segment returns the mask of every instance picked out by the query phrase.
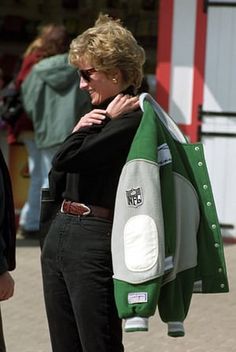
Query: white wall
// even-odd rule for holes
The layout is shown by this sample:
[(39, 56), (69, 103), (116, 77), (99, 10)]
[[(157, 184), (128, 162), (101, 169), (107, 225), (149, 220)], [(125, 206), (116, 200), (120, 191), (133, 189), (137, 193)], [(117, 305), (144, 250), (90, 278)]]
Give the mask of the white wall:
[(204, 96), (203, 111), (223, 112), (221, 117), (212, 116), (203, 118), (202, 132), (219, 133), (229, 134), (229, 136), (212, 136), (203, 135), (202, 140), (205, 146), (206, 156), (211, 180), (220, 222), (222, 224), (235, 226), (232, 230), (226, 230), (222, 229), (223, 235), (236, 237), (236, 189), (235, 185), (236, 175), (236, 137), (230, 134), (236, 134), (236, 117), (228, 117), (224, 115), (223, 111), (236, 113), (236, 13), (236, 7), (208, 7), (207, 47), (206, 54)]
[(196, 0), (174, 0), (174, 9), (173, 32), (172, 39), (173, 37), (171, 68), (171, 82), (169, 106), (169, 113), (177, 123), (186, 124), (191, 124), (192, 110), (193, 82), (194, 58), (195, 32), (196, 15), (197, 5)]

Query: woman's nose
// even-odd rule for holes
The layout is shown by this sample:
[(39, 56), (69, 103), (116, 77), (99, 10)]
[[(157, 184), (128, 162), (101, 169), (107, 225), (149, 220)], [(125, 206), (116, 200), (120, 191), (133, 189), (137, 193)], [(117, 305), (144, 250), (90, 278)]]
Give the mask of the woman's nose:
[(80, 77), (80, 89), (86, 89), (88, 86), (88, 82), (82, 77)]

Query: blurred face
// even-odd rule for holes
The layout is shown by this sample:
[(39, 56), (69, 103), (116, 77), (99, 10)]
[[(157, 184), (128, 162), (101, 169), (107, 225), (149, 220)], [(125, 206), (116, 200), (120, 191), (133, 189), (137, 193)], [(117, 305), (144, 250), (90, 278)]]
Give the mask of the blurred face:
[(117, 94), (123, 90), (121, 83), (121, 76), (120, 72), (116, 72), (112, 75), (108, 75), (100, 71), (96, 71), (88, 62), (80, 63), (79, 69), (81, 78), (80, 83), (80, 88), (87, 91), (91, 97), (91, 101), (93, 105), (99, 105), (108, 98), (113, 96)]

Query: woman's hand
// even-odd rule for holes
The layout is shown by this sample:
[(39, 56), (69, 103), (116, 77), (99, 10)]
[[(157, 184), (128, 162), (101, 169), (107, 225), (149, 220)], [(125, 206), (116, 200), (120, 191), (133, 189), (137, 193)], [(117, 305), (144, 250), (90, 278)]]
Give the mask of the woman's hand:
[(118, 94), (111, 102), (108, 106), (106, 110), (99, 109), (95, 109), (84, 115), (79, 121), (74, 128), (72, 132), (80, 131), (78, 130), (81, 128), (90, 126), (94, 124), (101, 124), (104, 119), (108, 116), (112, 119), (114, 119), (118, 117), (122, 114), (135, 110), (139, 107), (139, 98), (136, 96), (132, 96), (120, 94)]
[(120, 94), (118, 94), (111, 102), (108, 106), (106, 110), (106, 114), (112, 119), (114, 119), (118, 117), (122, 114), (135, 110), (139, 107), (139, 98), (136, 96), (132, 96)]
[(83, 116), (79, 121), (74, 128), (72, 132), (76, 132), (77, 131), (81, 128), (90, 126), (94, 124), (101, 124), (102, 122), (106, 117), (106, 110), (99, 109), (95, 109), (91, 111)]

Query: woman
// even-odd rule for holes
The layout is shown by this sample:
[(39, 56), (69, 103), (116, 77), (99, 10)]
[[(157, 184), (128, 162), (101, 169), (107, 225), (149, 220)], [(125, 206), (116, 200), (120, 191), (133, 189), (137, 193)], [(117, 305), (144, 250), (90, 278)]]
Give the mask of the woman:
[(80, 88), (89, 92), (94, 109), (82, 117), (70, 136), (66, 139), (53, 159), (49, 180), (51, 196), (61, 201), (61, 209), (52, 223), (45, 240), (42, 252), (42, 268), (45, 302), (53, 351), (60, 352), (94, 352), (123, 351), (121, 322), (117, 314), (114, 299), (112, 274), (111, 241), (112, 218), (118, 180), (133, 138), (139, 125), (142, 113), (139, 107), (138, 98), (134, 96), (141, 83), (143, 75), (142, 69), (145, 59), (144, 51), (137, 43), (132, 34), (117, 21), (111, 19), (105, 15), (100, 15), (94, 27), (87, 30), (72, 41), (69, 53), (69, 62), (78, 68), (81, 76)]

